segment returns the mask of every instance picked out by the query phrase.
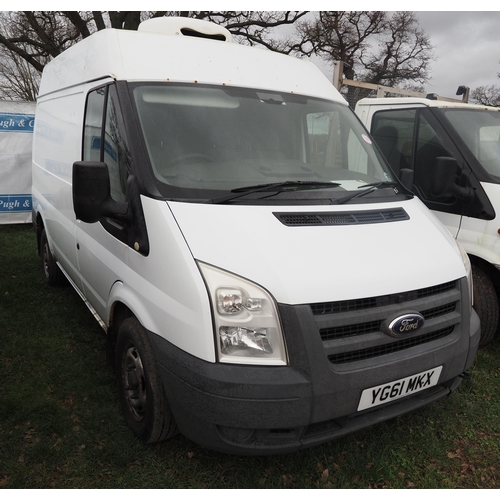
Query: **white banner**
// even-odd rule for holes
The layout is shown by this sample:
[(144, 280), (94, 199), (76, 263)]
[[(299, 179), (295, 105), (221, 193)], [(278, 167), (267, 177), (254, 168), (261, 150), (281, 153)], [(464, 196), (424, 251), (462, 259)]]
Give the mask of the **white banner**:
[(32, 207), (31, 196), (32, 179), (31, 175), (32, 161), (32, 139), (35, 115), (35, 103), (10, 101), (0, 101), (0, 224), (19, 223), (31, 223), (31, 211)]

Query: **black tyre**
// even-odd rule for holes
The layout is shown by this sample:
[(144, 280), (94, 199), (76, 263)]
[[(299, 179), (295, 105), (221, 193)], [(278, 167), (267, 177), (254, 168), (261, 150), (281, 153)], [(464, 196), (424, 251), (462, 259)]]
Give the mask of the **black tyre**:
[(116, 370), (118, 386), (122, 409), (128, 425), (136, 436), (146, 443), (153, 443), (170, 438), (177, 433), (177, 428), (169, 407), (147, 333), (140, 323), (134, 318), (125, 319), (119, 329), (116, 347)]
[(52, 286), (55, 286), (64, 284), (66, 280), (64, 275), (54, 259), (49, 246), (45, 229), (43, 229), (40, 241), (40, 252), (42, 269), (46, 283)]
[(498, 328), (499, 316), (499, 307), (498, 298), (492, 282), (486, 273), (480, 268), (472, 266), (473, 283), (474, 307), (481, 321), (481, 337), (479, 347), (485, 347), (494, 337)]

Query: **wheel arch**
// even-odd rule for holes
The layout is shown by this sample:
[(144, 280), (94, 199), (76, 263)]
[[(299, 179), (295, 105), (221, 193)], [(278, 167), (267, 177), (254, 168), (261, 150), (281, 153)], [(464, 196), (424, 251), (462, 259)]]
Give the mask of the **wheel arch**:
[(148, 312), (148, 308), (141, 298), (140, 294), (136, 293), (122, 281), (116, 281), (112, 286), (109, 294), (108, 307), (108, 328), (117, 330), (124, 319), (133, 316), (147, 329), (154, 332), (156, 326), (154, 320)]
[(42, 216), (41, 216), (40, 212), (37, 212), (36, 215), (37, 216), (33, 218), (34, 229), (36, 234), (38, 256), (40, 257), (41, 255), (41, 237), (43, 230), (45, 227)]
[(474, 308), (478, 314), (481, 322), (481, 337), (479, 345), (480, 349), (486, 347), (496, 335), (499, 329), (500, 307), (499, 303), (500, 291), (500, 273), (498, 269), (487, 261), (477, 257), (469, 256), (472, 266), (474, 294)]
[(491, 280), (498, 294), (500, 294), (500, 271), (497, 267), (486, 260), (482, 258), (468, 253), (471, 264), (476, 267), (480, 269), (491, 277)]
[(137, 319), (140, 324), (147, 329), (152, 329), (153, 327), (149, 318), (145, 305), (141, 303), (140, 298), (124, 285), (123, 281), (116, 281), (110, 290), (108, 311), (107, 332), (107, 359), (108, 363), (114, 366), (116, 343), (119, 329), (122, 323), (127, 319), (132, 317)]
[(112, 304), (110, 311), (108, 327), (106, 333), (106, 356), (107, 364), (114, 369), (115, 367), (115, 359), (117, 335), (120, 327), (124, 320), (130, 317), (136, 317), (132, 311), (127, 305), (120, 301), (117, 301)]

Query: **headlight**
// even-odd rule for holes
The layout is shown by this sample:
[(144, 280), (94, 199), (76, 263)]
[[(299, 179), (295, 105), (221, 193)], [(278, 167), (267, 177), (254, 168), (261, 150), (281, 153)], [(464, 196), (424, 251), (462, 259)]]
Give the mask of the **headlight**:
[(472, 309), (473, 303), (473, 286), (472, 271), (472, 267), (468, 256), (464, 248), (457, 242), (456, 242), (463, 260), (464, 266), (466, 270), (466, 274), (468, 283), (470, 300), (470, 305)]
[(197, 263), (204, 278), (212, 304), (214, 318), (215, 338), (220, 362), (246, 364), (287, 365), (287, 359), (282, 330), (276, 305), (272, 296), (265, 290), (256, 284), (218, 268), (199, 262)]

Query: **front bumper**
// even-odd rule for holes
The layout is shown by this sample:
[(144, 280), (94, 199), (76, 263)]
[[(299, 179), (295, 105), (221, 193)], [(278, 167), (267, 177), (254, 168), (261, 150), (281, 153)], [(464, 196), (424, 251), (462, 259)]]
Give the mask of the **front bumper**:
[[(205, 362), (178, 349), (157, 335), (150, 335), (167, 397), (179, 429), (184, 435), (202, 446), (223, 452), (244, 455), (261, 455), (291, 452), (322, 443), (411, 411), (448, 396), (461, 385), (461, 374), (472, 365), (479, 344), (480, 328), (477, 313), (466, 314), (453, 334), (424, 345), (366, 360), (335, 366), (328, 361), (323, 344), (311, 330), (311, 317), (305, 306), (280, 306), (280, 312), (286, 333), (290, 362), (289, 367), (249, 366)], [(444, 366), (438, 385), (384, 405), (358, 412), (357, 407), (362, 390), (437, 366)]]

